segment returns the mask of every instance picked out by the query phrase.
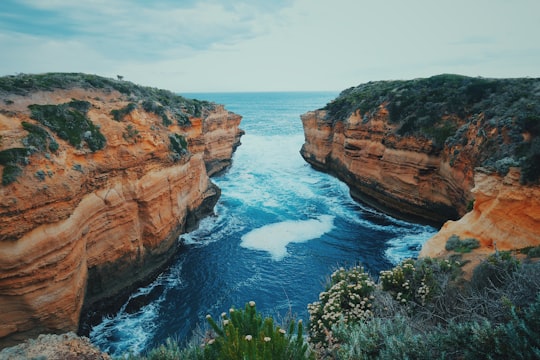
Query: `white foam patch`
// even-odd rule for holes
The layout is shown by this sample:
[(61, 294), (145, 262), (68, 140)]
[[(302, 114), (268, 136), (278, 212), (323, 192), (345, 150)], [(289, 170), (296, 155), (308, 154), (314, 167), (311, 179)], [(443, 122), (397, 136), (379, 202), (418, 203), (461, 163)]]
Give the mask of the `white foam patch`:
[(254, 250), (260, 250), (269, 252), (273, 260), (280, 261), (288, 254), (286, 248), (289, 243), (299, 243), (318, 238), (333, 229), (334, 216), (326, 215), (320, 215), (317, 219), (313, 219), (301, 221), (286, 221), (267, 225), (253, 230), (243, 236), (241, 246)]
[(429, 226), (420, 227), (418, 233), (411, 234), (390, 239), (387, 243), (389, 247), (385, 251), (386, 257), (394, 264), (398, 264), (405, 259), (417, 257), (423, 244), (437, 232), (437, 230)]

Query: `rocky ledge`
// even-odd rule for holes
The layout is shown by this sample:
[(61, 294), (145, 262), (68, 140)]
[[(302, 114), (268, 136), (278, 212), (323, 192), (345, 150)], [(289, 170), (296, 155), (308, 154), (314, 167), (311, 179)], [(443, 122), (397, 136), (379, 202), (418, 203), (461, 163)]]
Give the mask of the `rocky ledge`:
[(307, 113), (301, 116), (306, 137), (301, 153), (305, 160), (317, 169), (333, 174), (347, 183), (354, 198), (397, 216), (440, 225), (449, 220), (462, 220), (446, 224), (439, 234), (427, 242), (422, 251), (423, 255), (444, 256), (446, 239), (452, 235), (477, 238), (483, 248), (492, 252), (496, 243), (499, 249), (506, 249), (540, 245), (540, 204), (539, 200), (540, 156), (540, 79), (496, 79), (474, 78), (456, 75), (440, 75), (429, 78), (406, 81), (384, 81), (367, 83), (344, 91), (323, 109)]
[(3, 173), (0, 194), (0, 347), (11, 345), (41, 333), (74, 331), (78, 328), (81, 311), (105, 304), (155, 276), (176, 253), (179, 235), (195, 226), (201, 217), (210, 214), (221, 192), (208, 178), (227, 167), (243, 133), (239, 128), (241, 117), (214, 103), (186, 99), (170, 92), (91, 75), (54, 73), (38, 75), (19, 75), (0, 78), (0, 169)]

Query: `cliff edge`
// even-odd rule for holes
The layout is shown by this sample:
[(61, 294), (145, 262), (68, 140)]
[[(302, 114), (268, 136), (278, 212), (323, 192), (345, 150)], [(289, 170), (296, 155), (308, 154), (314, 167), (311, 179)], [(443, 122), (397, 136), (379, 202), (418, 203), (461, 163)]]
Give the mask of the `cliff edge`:
[(38, 75), (19, 75), (0, 78), (0, 169), (3, 175), (0, 196), (0, 347), (11, 345), (31, 336), (47, 332), (77, 331), (82, 308), (89, 308), (115, 297), (152, 278), (175, 254), (179, 235), (194, 226), (201, 217), (211, 212), (221, 192), (208, 178), (227, 167), (243, 133), (239, 128), (241, 117), (214, 103), (183, 98), (170, 92), (91, 75), (53, 73)]
[(462, 220), (446, 224), (438, 235), (426, 243), (421, 255), (443, 255), (445, 241), (452, 235), (477, 238), (483, 248), (493, 252), (494, 243), (501, 249), (540, 245), (540, 205), (538, 198), (540, 171), (540, 79), (487, 79), (444, 74), (424, 79), (372, 82), (345, 90), (324, 108), (301, 115), (306, 139), (300, 154), (315, 168), (333, 174), (348, 184), (353, 197), (394, 215), (439, 226), (449, 220)]

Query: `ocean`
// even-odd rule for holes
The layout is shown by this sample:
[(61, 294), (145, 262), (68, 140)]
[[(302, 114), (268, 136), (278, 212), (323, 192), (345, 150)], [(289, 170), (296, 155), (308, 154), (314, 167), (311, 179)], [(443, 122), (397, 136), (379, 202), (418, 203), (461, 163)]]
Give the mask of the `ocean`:
[(279, 320), (291, 316), (308, 321), (307, 304), (316, 301), (330, 273), (340, 266), (348, 267), (361, 264), (374, 276), (404, 259), (417, 256), (422, 244), (437, 231), (433, 228), (393, 218), (352, 200), (347, 186), (330, 175), (313, 170), (298, 153), (305, 139), (299, 115), (322, 107), (337, 96), (337, 92), (263, 92), (257, 93), (210, 93), (180, 94), (186, 97), (214, 101), (243, 116), (241, 127), (246, 132), (228, 170), (212, 180), (223, 190), (214, 215), (204, 219), (197, 230), (181, 236), (182, 247), (174, 263), (151, 284), (136, 291), (117, 313), (107, 316), (91, 329), (90, 340), (103, 350), (117, 356), (127, 352), (140, 353), (163, 342), (169, 337), (187, 342), (195, 333), (203, 331), (207, 313), (215, 317), (232, 307), (242, 307), (249, 301), (255, 301), (260, 312)]

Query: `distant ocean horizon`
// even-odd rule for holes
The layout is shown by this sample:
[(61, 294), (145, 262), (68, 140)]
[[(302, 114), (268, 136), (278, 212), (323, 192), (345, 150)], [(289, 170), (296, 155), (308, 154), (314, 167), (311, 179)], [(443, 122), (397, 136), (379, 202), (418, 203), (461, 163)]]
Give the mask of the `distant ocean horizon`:
[(290, 314), (307, 321), (307, 304), (318, 300), (326, 279), (332, 271), (341, 266), (347, 267), (362, 264), (373, 276), (406, 258), (417, 256), (421, 245), (436, 232), (435, 228), (396, 219), (353, 201), (346, 185), (329, 175), (313, 170), (298, 153), (305, 139), (299, 115), (323, 107), (339, 94), (335, 91), (288, 92), (242, 92), (178, 93), (182, 96), (224, 104), (225, 108), (243, 116), (241, 127), (246, 132), (233, 158), (232, 166), (224, 173), (212, 179), (223, 191), (214, 214), (202, 220), (198, 229), (179, 238), (182, 248), (174, 263), (151, 284), (136, 291), (118, 313), (105, 318), (90, 331), (91, 342), (115, 356), (127, 352), (140, 353), (163, 342), (168, 337), (187, 342), (204, 323), (206, 314), (216, 316), (232, 307), (243, 307), (246, 302), (254, 300), (262, 313), (280, 319)]

